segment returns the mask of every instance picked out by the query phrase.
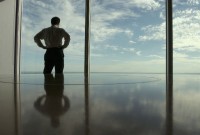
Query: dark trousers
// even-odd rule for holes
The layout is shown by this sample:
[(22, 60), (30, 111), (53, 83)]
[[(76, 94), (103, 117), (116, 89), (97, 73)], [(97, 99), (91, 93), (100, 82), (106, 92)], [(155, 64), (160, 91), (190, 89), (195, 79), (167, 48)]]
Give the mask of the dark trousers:
[(44, 56), (45, 64), (43, 72), (45, 74), (49, 74), (51, 73), (53, 68), (55, 67), (55, 73), (60, 73), (58, 74), (63, 73), (64, 65), (64, 56), (63, 49), (59, 48), (50, 48), (48, 49), (47, 49), (45, 54)]

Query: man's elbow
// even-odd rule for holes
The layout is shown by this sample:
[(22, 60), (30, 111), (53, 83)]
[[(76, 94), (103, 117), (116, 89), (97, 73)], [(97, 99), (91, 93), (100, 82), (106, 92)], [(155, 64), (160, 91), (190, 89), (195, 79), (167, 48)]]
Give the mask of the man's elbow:
[(34, 41), (37, 42), (38, 39), (35, 35), (34, 37)]
[(35, 37), (34, 35), (34, 39), (35, 43), (39, 44), (38, 43), (40, 42), (40, 38), (36, 35)]
[(69, 34), (68, 35), (68, 40), (70, 43), (71, 38)]

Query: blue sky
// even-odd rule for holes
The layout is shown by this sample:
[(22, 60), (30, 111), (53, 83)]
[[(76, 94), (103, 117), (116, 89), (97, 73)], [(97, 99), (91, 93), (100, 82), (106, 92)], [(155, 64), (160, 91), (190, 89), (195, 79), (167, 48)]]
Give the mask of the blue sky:
[[(165, 72), (165, 22), (165, 0), (109, 0), (91, 0), (91, 71), (100, 72)], [(84, 29), (85, 23), (84, 16), (85, 4), (84, 0), (23, 0), (23, 13), (22, 36), (22, 46), (21, 71), (43, 71), (43, 55), (45, 50), (37, 47), (33, 40), (33, 36), (42, 29), (50, 26), (50, 19), (54, 16), (59, 16), (61, 19), (60, 27), (63, 27), (71, 36), (70, 46), (65, 51), (65, 72), (83, 72), (84, 54)], [(200, 64), (199, 60), (200, 42), (200, 12), (199, 8), (200, 0), (174, 0), (174, 61), (174, 72), (199, 72)]]

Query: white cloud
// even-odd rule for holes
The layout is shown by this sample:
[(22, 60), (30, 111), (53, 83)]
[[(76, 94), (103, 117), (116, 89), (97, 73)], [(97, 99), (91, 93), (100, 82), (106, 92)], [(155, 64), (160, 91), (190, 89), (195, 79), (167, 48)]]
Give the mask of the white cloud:
[(166, 19), (166, 17), (164, 12), (160, 12), (160, 18), (164, 20)]
[(166, 29), (166, 24), (164, 21), (163, 23), (156, 25), (149, 25), (142, 28), (142, 32), (143, 30), (145, 34), (141, 36), (139, 36), (139, 40), (142, 41), (157, 40), (165, 40), (166, 38), (166, 34), (165, 34), (166, 32), (165, 27)]
[(130, 40), (129, 43), (131, 44), (135, 44), (137, 42)]
[(91, 33), (94, 38), (94, 40), (95, 42), (104, 41), (115, 35), (123, 32), (125, 33), (129, 36), (133, 35), (133, 32), (129, 30), (124, 30), (124, 29), (113, 25), (113, 23), (118, 22), (116, 21), (124, 20), (132, 18), (138, 17), (138, 15), (129, 9), (124, 9), (120, 8), (118, 9), (110, 7), (106, 7), (109, 5), (107, 1), (105, 2), (99, 3), (99, 1), (93, 1), (92, 5), (91, 6)]
[(119, 28), (113, 27), (109, 25), (111, 24), (105, 24), (97, 22), (92, 22), (95, 24), (91, 26), (92, 28), (91, 33), (92, 31), (92, 36), (94, 37), (94, 41), (97, 42), (104, 41), (110, 38), (114, 35), (122, 32), (123, 31)]
[(160, 3), (154, 0), (133, 0), (133, 1), (129, 3), (134, 4), (138, 7), (141, 8), (148, 10), (154, 10), (160, 7), (161, 6)]
[(199, 32), (200, 26), (199, 22), (200, 20), (200, 12), (199, 10), (187, 9), (185, 10), (177, 10), (174, 15), (174, 48), (181, 50), (188, 51), (195, 51), (200, 50), (199, 41), (200, 43), (200, 30)]
[(141, 51), (137, 51), (136, 54), (136, 55), (140, 56), (141, 55)]
[(123, 48), (121, 49), (125, 52), (135, 52), (135, 48)]
[(107, 49), (110, 49), (114, 51), (118, 51), (119, 49), (119, 47), (118, 46), (110, 45), (105, 45), (106, 50)]
[(157, 59), (164, 59), (164, 57), (157, 55), (150, 55), (149, 57)]
[(133, 31), (132, 31), (128, 29), (127, 29), (123, 32), (125, 32), (125, 35), (126, 33), (128, 37), (132, 37), (134, 35)]
[(200, 0), (188, 0), (188, 3), (193, 4), (198, 4), (196, 5), (200, 4)]
[[(199, 47), (200, 39), (200, 23), (199, 25), (200, 19), (200, 10), (186, 8), (185, 10), (174, 10), (173, 29), (174, 45), (174, 49), (185, 51), (200, 51), (200, 45)], [(142, 28), (145, 34), (140, 36), (139, 39), (141, 41), (145, 41), (156, 40), (160, 41), (165, 40), (166, 36), (165, 35), (166, 24), (164, 21), (163, 23), (156, 25), (149, 25)]]
[(115, 2), (111, 1), (106, 1), (105, 4), (106, 6), (116, 4), (114, 5), (119, 5), (123, 7), (124, 8), (134, 8), (132, 7), (136, 8), (135, 7), (145, 10), (155, 10), (161, 7), (161, 6), (160, 2), (164, 2), (163, 1), (151, 0), (122, 0), (124, 1), (118, 0), (113, 1)]
[(174, 58), (187, 58), (189, 56), (187, 54), (176, 52), (178, 51), (173, 51), (173, 54)]

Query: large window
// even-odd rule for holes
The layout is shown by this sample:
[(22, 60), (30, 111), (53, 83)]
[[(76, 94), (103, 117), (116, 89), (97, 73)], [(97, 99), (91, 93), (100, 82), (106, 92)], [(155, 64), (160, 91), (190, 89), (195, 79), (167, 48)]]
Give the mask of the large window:
[[(149, 2), (139, 1), (133, 1), (129, 0), (123, 1), (116, 0), (111, 2), (107, 1), (103, 1), (91, 0), (91, 72), (138, 72), (165, 73), (165, 2), (160, 0), (150, 0)], [(34, 35), (43, 28), (50, 26), (50, 19), (54, 16), (59, 16), (61, 19), (61, 27), (65, 28), (70, 33), (71, 37), (70, 46), (65, 51), (65, 72), (83, 72), (84, 47), (85, 13), (85, 0), (77, 1), (67, 1), (63, 0), (59, 1), (45, 1), (39, 0), (35, 1), (29, 0), (24, 0), (22, 32), (22, 44), (21, 67), (21, 72), (41, 72), (43, 69), (43, 55), (46, 51), (37, 47), (33, 40)]]
[[(91, 44), (91, 63), (90, 68), (92, 72), (137, 72), (160, 73), (165, 73), (165, 67), (166, 59), (165, 55), (166, 49), (166, 28), (165, 5), (165, 0), (134, 1), (130, 0), (120, 1), (121, 0), (107, 1), (91, 0), (91, 36), (90, 40)], [(43, 56), (46, 51), (37, 47), (33, 40), (34, 35), (42, 29), (50, 26), (50, 19), (54, 16), (59, 16), (61, 19), (61, 26), (68, 31), (71, 36), (71, 41), (69, 46), (65, 51), (65, 72), (84, 72), (84, 61), (85, 17), (85, 0), (76, 1), (72, 0), (67, 1), (63, 0), (58, 1), (50, 0), (42, 1), (44, 0), (24, 0), (23, 8), (22, 29), (21, 72), (42, 72), (43, 68)], [(199, 27), (199, 0), (186, 0), (182, 1), (174, 0), (173, 18), (174, 46), (174, 73), (195, 73), (199, 72)]]

